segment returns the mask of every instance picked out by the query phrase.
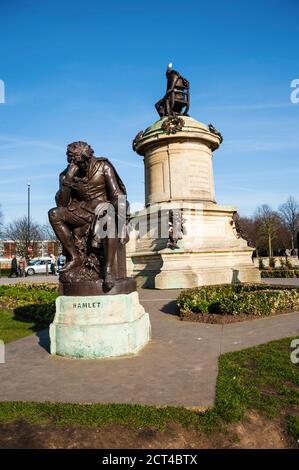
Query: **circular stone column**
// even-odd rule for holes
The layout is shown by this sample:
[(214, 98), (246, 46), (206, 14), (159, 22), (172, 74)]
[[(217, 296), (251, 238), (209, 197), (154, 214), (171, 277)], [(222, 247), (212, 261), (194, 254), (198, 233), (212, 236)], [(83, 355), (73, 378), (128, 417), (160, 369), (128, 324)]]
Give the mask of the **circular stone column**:
[(181, 116), (179, 117), (161, 119), (136, 136), (133, 145), (135, 151), (140, 155), (144, 156), (145, 178), (145, 202), (146, 206), (157, 203), (171, 201), (206, 201), (215, 202), (215, 194), (212, 161), (212, 151), (219, 147), (221, 140), (219, 135), (211, 132), (208, 126), (190, 117)]

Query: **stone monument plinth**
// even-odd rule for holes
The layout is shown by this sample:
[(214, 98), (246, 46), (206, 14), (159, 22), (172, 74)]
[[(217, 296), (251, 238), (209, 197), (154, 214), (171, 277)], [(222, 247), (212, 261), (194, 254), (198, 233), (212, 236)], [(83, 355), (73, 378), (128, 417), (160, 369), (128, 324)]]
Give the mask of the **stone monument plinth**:
[(149, 317), (139, 302), (137, 291), (128, 294), (93, 296), (59, 296), (56, 301), (56, 313), (54, 321), (50, 326), (51, 354), (80, 358), (102, 358), (123, 356), (136, 353), (146, 345), (150, 338), (150, 326)]
[[(145, 130), (137, 135), (133, 143), (134, 150), (144, 158), (145, 178), (145, 209), (133, 215), (131, 222), (134, 228), (130, 242), (127, 247), (127, 260), (128, 274), (136, 278), (138, 284), (145, 287), (162, 289), (175, 288), (185, 288), (203, 285), (242, 282), (255, 282), (260, 280), (259, 271), (252, 265), (252, 250), (240, 235), (235, 225), (234, 219), (237, 209), (232, 206), (218, 205), (215, 200), (212, 154), (221, 144), (222, 136), (212, 125), (208, 126), (188, 116), (174, 116), (163, 117)], [(180, 222), (180, 228), (174, 226), (174, 213)], [(169, 244), (169, 230), (176, 243)], [(172, 234), (176, 229), (177, 235)]]

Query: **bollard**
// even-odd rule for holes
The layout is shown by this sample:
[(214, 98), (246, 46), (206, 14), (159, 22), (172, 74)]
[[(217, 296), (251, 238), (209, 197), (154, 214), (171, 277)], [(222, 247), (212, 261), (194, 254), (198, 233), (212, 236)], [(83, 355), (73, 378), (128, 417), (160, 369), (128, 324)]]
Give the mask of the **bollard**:
[(0, 364), (6, 363), (5, 362), (5, 346), (4, 341), (0, 339)]

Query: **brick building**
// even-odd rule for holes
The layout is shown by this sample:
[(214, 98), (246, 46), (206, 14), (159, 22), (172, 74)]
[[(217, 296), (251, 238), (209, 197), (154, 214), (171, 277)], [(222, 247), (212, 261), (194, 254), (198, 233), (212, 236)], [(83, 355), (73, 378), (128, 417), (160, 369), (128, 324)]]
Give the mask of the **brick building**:
[[(59, 246), (56, 240), (45, 240), (33, 242), (33, 250), (29, 258), (40, 257), (44, 257), (53, 254), (56, 256), (58, 255)], [(15, 254), (16, 256), (17, 246), (18, 242), (10, 240), (0, 240), (0, 260), (10, 260)]]

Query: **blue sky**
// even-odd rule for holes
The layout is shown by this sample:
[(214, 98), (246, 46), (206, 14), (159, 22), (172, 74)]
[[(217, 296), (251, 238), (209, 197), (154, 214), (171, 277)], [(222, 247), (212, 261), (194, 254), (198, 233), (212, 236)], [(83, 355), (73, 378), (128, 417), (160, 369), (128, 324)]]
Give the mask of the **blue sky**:
[(132, 151), (131, 142), (138, 131), (145, 128), (158, 118), (153, 104), (163, 95), (165, 87), (165, 67), (169, 61), (191, 81), (191, 116), (205, 123), (212, 122), (223, 134), (224, 142), (214, 155), (214, 168), (217, 203), (237, 205), (241, 214), (250, 216), (258, 204), (267, 203), (275, 208), (291, 194), (299, 199), (299, 106), (290, 102), (291, 81), (299, 77), (298, 40), (299, 34), (299, 2), (295, 0), (215, 0), (211, 2), (196, 0), (107, 1), (93, 0), (0, 0), (0, 77), (6, 85), (6, 103), (0, 105), (0, 159), (1, 177), (0, 200), (6, 223), (26, 213), (26, 192), (28, 179), (32, 186), (32, 217), (42, 223), (47, 222), (47, 210), (54, 205), (54, 195), (58, 186), (58, 173), (65, 167), (65, 147), (74, 140), (87, 140), (93, 147), (97, 155), (107, 155), (117, 167), (127, 186), (130, 202), (142, 204), (144, 200), (143, 160)]

